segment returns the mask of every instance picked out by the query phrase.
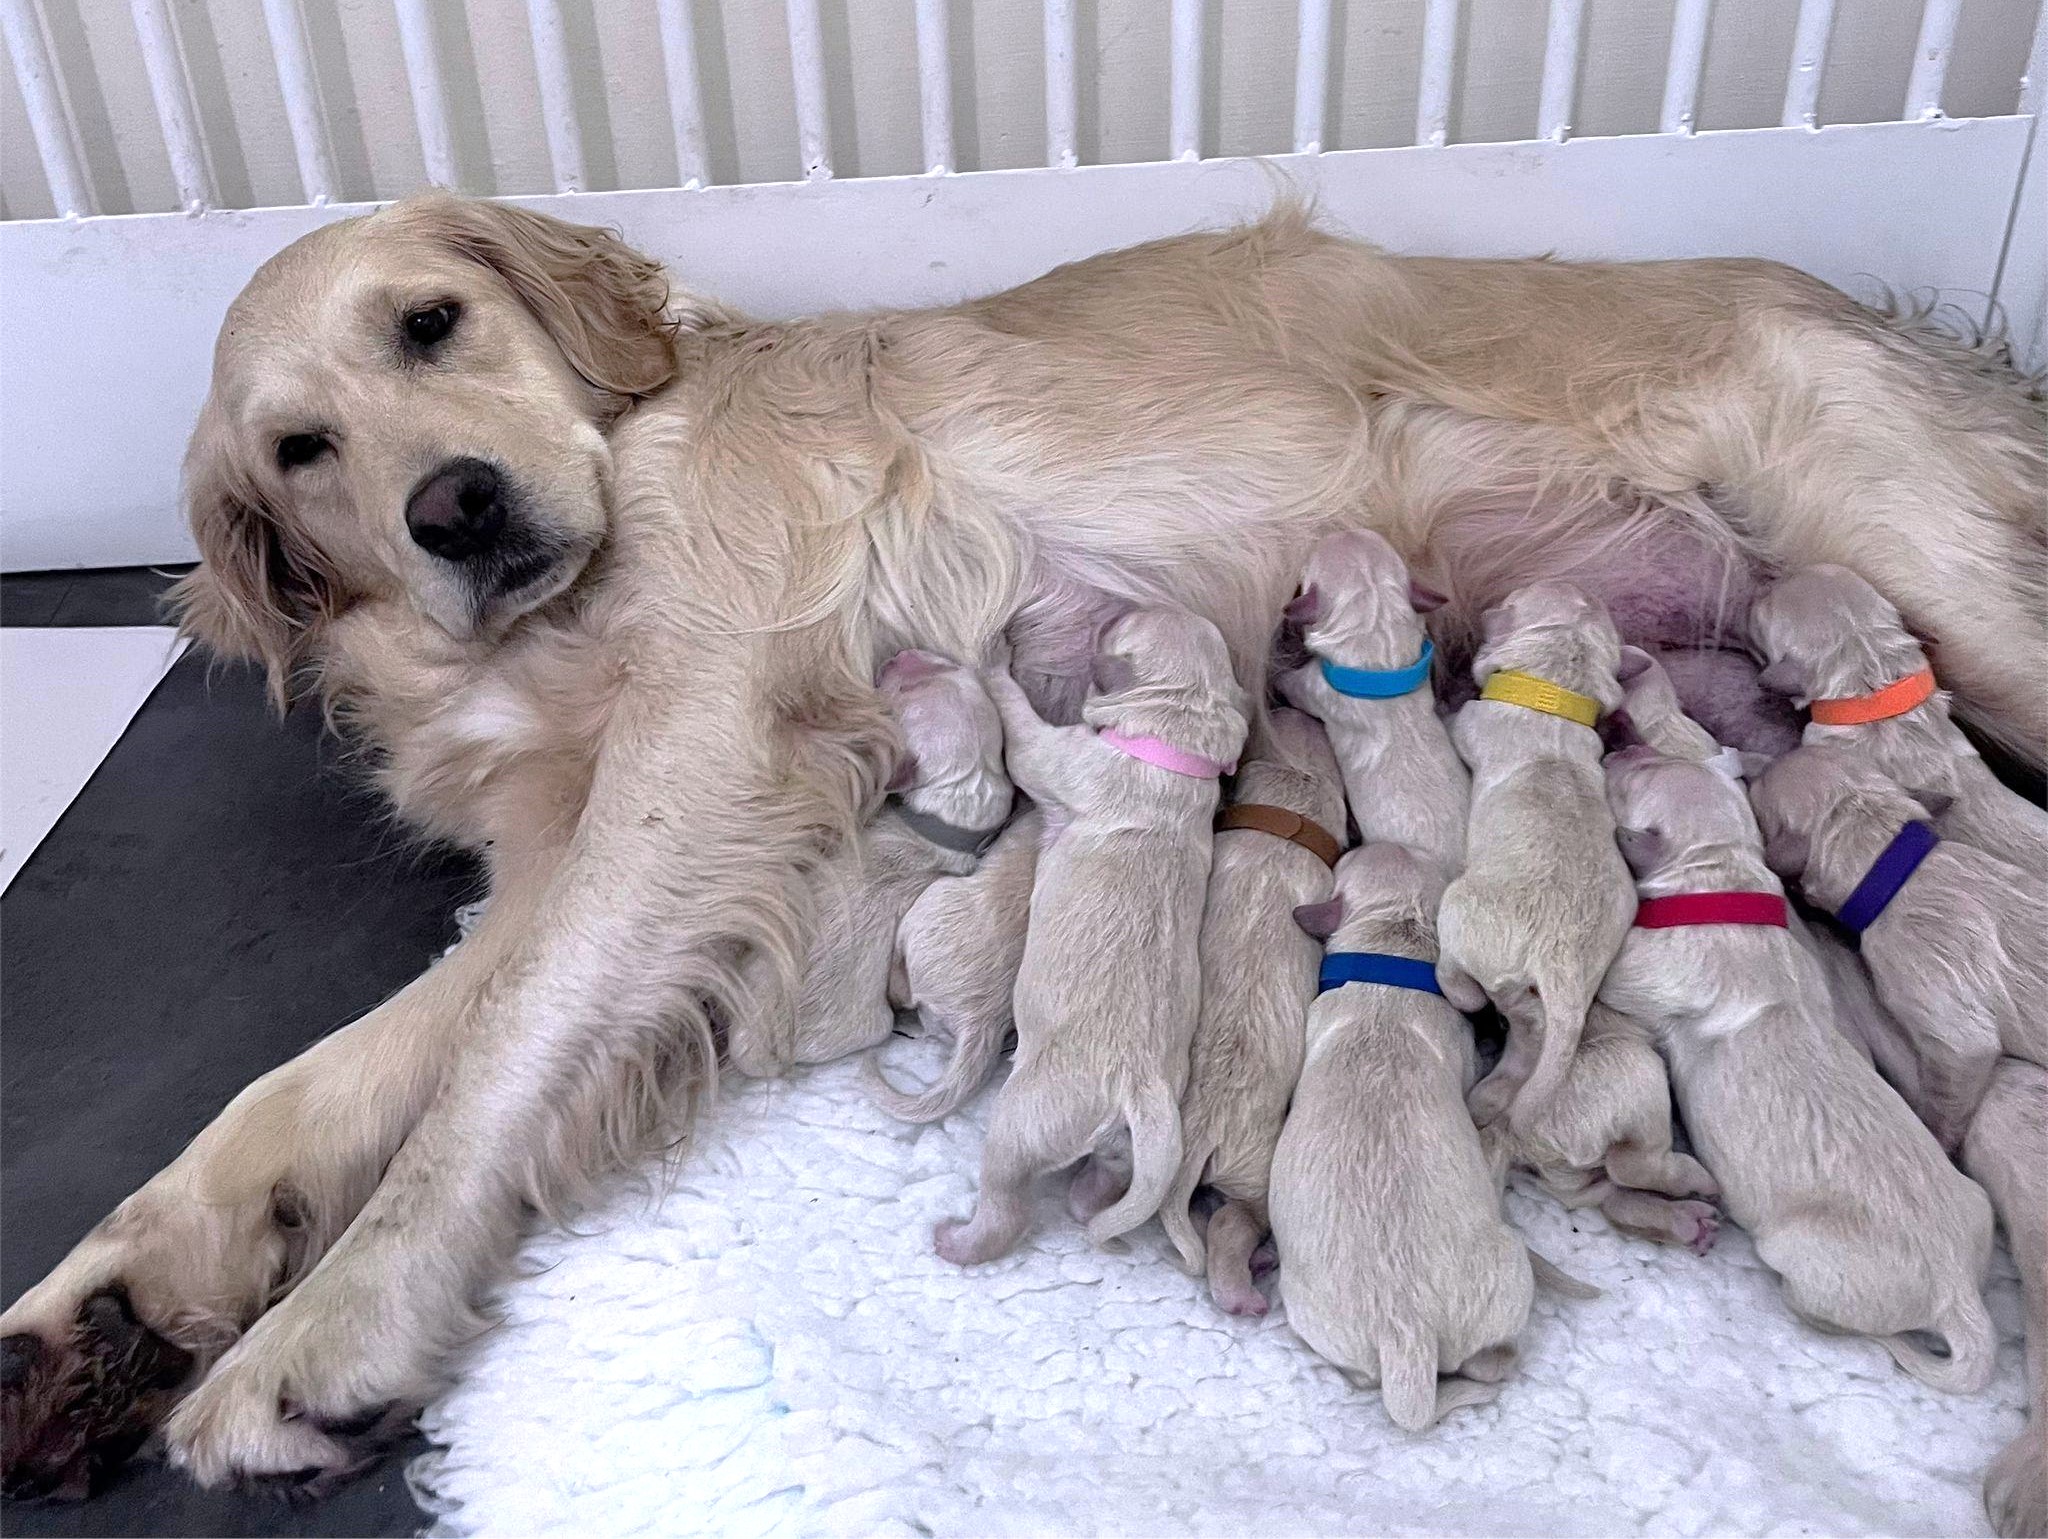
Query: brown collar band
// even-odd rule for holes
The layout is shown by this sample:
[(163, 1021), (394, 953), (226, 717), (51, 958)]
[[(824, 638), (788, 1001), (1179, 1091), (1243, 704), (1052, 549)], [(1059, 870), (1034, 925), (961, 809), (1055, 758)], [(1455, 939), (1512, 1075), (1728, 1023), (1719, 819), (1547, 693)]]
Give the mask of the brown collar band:
[(1313, 853), (1328, 866), (1334, 868), (1342, 851), (1341, 842), (1322, 826), (1290, 810), (1274, 805), (1248, 803), (1229, 806), (1218, 815), (1216, 830), (1250, 829), (1266, 833), (1292, 842)]

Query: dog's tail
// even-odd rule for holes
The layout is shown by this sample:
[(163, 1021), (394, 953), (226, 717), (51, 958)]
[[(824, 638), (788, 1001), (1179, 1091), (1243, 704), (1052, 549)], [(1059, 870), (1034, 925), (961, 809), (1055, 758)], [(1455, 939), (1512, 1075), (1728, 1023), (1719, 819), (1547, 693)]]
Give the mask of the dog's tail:
[(1500, 1394), (1500, 1384), (1456, 1375), (1438, 1379), (1436, 1341), (1427, 1329), (1397, 1324), (1380, 1342), (1381, 1396), (1390, 1419), (1406, 1432), (1425, 1432), (1453, 1410), (1491, 1403)]
[(1005, 1031), (978, 1021), (957, 1034), (951, 1056), (937, 1078), (921, 1092), (911, 1093), (896, 1089), (882, 1071), (880, 1048), (868, 1056), (863, 1069), (864, 1085), (871, 1100), (884, 1111), (901, 1120), (918, 1124), (931, 1123), (948, 1115), (982, 1087), (1000, 1054)]
[(1527, 1252), (1535, 1284), (1568, 1299), (1587, 1300), (1603, 1297), (1602, 1290), (1565, 1272), (1532, 1248)]
[(1561, 1089), (1577, 1055), (1592, 998), (1575, 984), (1569, 987), (1555, 984), (1547, 990), (1538, 986), (1532, 990), (1531, 1011), (1541, 1023), (1542, 1034), (1536, 1064), (1508, 1107), (1509, 1126), (1519, 1133), (1526, 1133), (1534, 1119), (1547, 1109)]
[(1956, 1296), (1947, 1308), (1941, 1310), (1929, 1329), (1945, 1338), (1949, 1350), (1945, 1357), (1936, 1355), (1906, 1333), (1884, 1338), (1884, 1344), (1900, 1367), (1927, 1386), (1946, 1393), (1974, 1394), (1986, 1387), (1994, 1371), (1996, 1355), (1996, 1334), (1979, 1292), (1972, 1288)]
[[(1206, 1242), (1196, 1227), (1191, 1210), (1194, 1193), (1221, 1141), (1212, 1131), (1205, 1129), (1191, 1142), (1185, 1142), (1178, 1172), (1159, 1210), (1162, 1225), (1178, 1252), (1184, 1266), (1191, 1275), (1201, 1276), (1206, 1269)], [(1184, 1126), (1182, 1132), (1185, 1140), (1189, 1131)]]
[(1178, 1101), (1164, 1080), (1152, 1079), (1140, 1085), (1126, 1104), (1125, 1113), (1132, 1141), (1133, 1169), (1129, 1187), (1122, 1198), (1094, 1218), (1087, 1227), (1090, 1240), (1098, 1245), (1138, 1227), (1159, 1210), (1180, 1169), (1182, 1148)]

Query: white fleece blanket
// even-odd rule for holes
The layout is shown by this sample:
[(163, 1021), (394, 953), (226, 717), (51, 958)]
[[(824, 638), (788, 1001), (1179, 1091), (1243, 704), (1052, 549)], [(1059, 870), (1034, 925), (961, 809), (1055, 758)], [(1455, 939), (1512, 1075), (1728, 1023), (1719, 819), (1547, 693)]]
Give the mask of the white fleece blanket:
[[(841, 1063), (768, 1085), (730, 1081), (668, 1194), (624, 1193), (569, 1234), (537, 1236), (499, 1302), (505, 1319), (425, 1424), (442, 1449), (416, 1462), (414, 1480), (446, 1534), (988, 1535), (1495, 1534), (1983, 1535), (1980, 1471), (2021, 1425), (2018, 1288), (2001, 1254), (1990, 1295), (2006, 1343), (1991, 1391), (1965, 1400), (1920, 1388), (1872, 1342), (1819, 1335), (1791, 1319), (1744, 1235), (1730, 1227), (1704, 1260), (1616, 1235), (1600, 1218), (1513, 1193), (1510, 1214), (1541, 1252), (1607, 1292), (1593, 1303), (1538, 1296), (1520, 1368), (1495, 1406), (1456, 1413), (1431, 1434), (1407, 1436), (1292, 1336), (1280, 1308), (1258, 1323), (1226, 1319), (1174, 1265), (1155, 1225), (1118, 1255), (1090, 1250), (1047, 1186), (1035, 1236), (1013, 1257), (966, 1274), (931, 1253), (934, 1221), (969, 1211), (989, 1097), (930, 1129), (898, 1125), (865, 1102), (854, 1065)], [(907, 1061), (935, 1046), (897, 1044)]]

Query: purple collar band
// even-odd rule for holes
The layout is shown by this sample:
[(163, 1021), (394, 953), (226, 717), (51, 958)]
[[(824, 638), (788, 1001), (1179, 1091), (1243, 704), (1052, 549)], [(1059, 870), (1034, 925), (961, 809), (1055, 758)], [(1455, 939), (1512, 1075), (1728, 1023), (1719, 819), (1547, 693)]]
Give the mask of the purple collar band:
[(1907, 822), (1881, 853), (1836, 915), (1845, 928), (1860, 934), (1877, 920), (1940, 839), (1928, 823), (1916, 820)]
[(1186, 777), (1204, 779), (1216, 779), (1236, 771), (1237, 761), (1223, 762), (1199, 755), (1155, 737), (1126, 735), (1106, 727), (1097, 734), (1102, 741), (1126, 755)]

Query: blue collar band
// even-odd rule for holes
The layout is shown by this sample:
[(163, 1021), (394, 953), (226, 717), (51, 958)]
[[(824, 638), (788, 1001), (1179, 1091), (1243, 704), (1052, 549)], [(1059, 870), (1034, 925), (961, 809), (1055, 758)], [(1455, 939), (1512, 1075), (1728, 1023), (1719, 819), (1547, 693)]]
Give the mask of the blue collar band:
[(1410, 958), (1371, 952), (1329, 952), (1322, 960), (1319, 976), (1319, 994), (1353, 983), (1372, 983), (1442, 995), (1433, 963)]
[(1385, 699), (1407, 695), (1427, 684), (1434, 657), (1433, 643), (1426, 637), (1418, 661), (1408, 667), (1391, 670), (1369, 670), (1343, 667), (1319, 658), (1322, 675), (1327, 684), (1338, 693), (1352, 698)]
[(1928, 823), (1917, 820), (1906, 823), (1876, 860), (1836, 915), (1841, 925), (1859, 934), (1877, 920), (1940, 839)]

